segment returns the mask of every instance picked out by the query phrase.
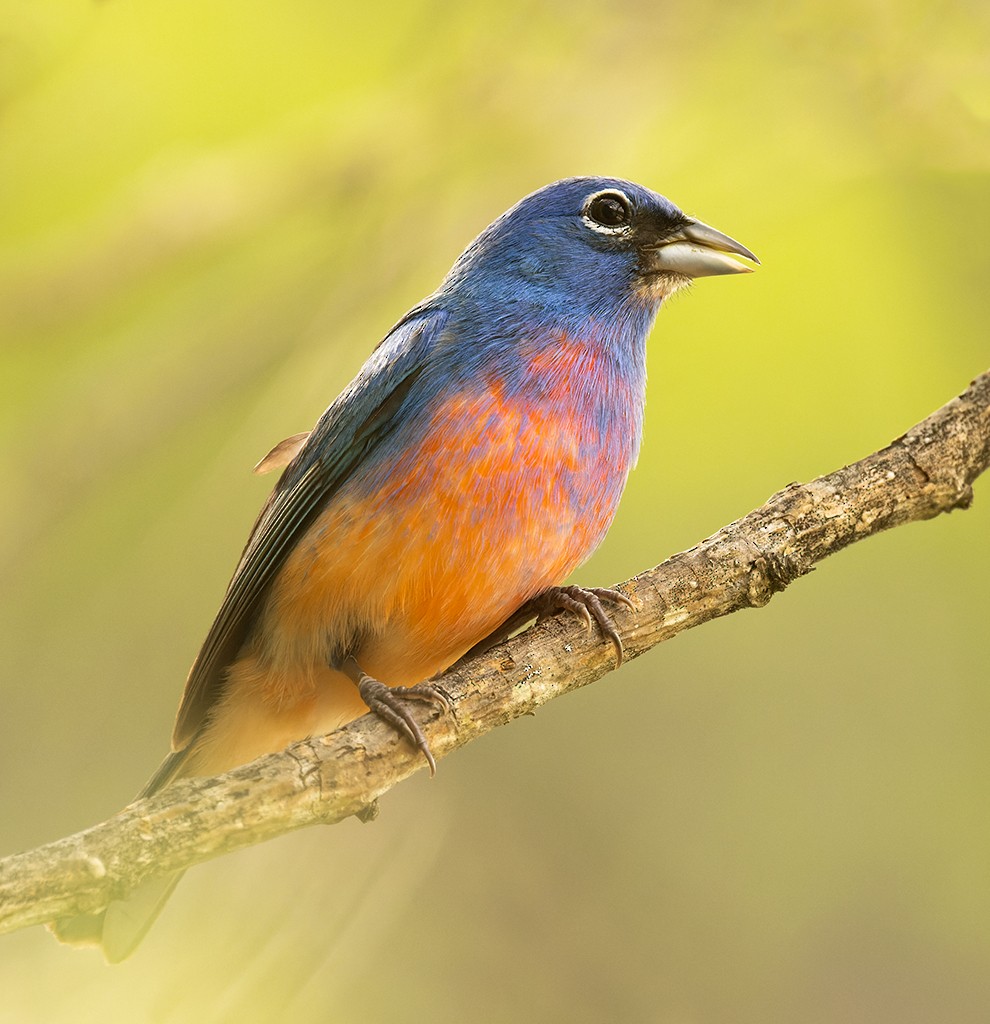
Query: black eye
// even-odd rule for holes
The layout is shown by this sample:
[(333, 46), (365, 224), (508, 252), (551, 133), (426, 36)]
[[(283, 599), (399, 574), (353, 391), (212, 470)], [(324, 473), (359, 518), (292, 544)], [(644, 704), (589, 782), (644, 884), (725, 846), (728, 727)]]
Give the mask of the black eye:
[(632, 214), (631, 206), (627, 197), (620, 192), (610, 192), (601, 193), (593, 197), (587, 205), (586, 214), (591, 220), (604, 227), (613, 228), (623, 227), (630, 223)]

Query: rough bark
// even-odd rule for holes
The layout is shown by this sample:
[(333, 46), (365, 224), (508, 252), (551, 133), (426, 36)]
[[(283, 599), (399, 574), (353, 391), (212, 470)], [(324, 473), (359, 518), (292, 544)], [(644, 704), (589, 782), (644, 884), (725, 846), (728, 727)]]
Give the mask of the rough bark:
[[(374, 816), (377, 797), (424, 765), (422, 757), (381, 722), (369, 715), (328, 736), (311, 739), (218, 777), (184, 781), (80, 833), (0, 861), (0, 932), (100, 908), (152, 875), (169, 872), (307, 825), (334, 823), (351, 815)], [(614, 612), (627, 658), (635, 658), (681, 631), (743, 608), (760, 607), (826, 556), (885, 529), (970, 506), (973, 480), (990, 464), (990, 370), (956, 398), (881, 451), (809, 483), (788, 485), (761, 507), (684, 552), (618, 586), (636, 606)], [(451, 715), (423, 709), (424, 730), (438, 759), (483, 734), (599, 678), (616, 666), (613, 646), (596, 631), (588, 634), (573, 616), (561, 615), (449, 670), (441, 680), (454, 708)]]

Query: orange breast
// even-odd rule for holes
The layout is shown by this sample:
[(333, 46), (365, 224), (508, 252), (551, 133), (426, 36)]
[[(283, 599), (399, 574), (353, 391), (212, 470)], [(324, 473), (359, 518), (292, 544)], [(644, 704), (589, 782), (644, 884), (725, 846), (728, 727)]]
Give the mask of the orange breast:
[[(533, 379), (540, 382), (540, 397), (509, 391), (501, 379), (476, 382), (472, 394), (447, 397), (436, 407), (419, 442), (348, 482), (295, 546), (276, 579), (251, 640), (229, 672), (228, 690), (215, 716), (214, 745), (240, 721), (237, 751), (210, 758), (215, 763), (253, 755), (242, 739), (248, 732), (269, 733), (268, 749), (278, 749), (292, 739), (331, 729), (365, 711), (351, 684), (327, 667), (332, 653), (351, 652), (367, 673), (391, 685), (416, 684), (446, 667), (495, 628), (529, 598), (560, 582), (596, 548), (614, 514), (638, 441), (637, 397), (612, 393), (582, 398), (570, 392), (574, 381), (586, 382), (596, 367), (579, 365), (590, 357), (585, 346), (558, 344), (549, 356), (543, 348), (532, 355)], [(258, 724), (259, 703), (268, 724)], [(602, 410), (618, 410), (610, 420)]]

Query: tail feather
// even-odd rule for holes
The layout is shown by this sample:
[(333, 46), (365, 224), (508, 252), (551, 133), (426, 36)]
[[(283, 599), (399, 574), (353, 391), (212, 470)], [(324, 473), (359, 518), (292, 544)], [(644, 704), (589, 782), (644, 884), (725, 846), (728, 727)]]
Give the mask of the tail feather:
[(142, 799), (155, 794), (164, 788), (178, 777), (181, 769), (193, 747), (193, 742), (181, 750), (172, 752), (167, 755), (149, 780), (134, 799)]
[(147, 880), (130, 893), (126, 900), (112, 902), (103, 913), (103, 923), (100, 941), (104, 955), (109, 963), (118, 963), (130, 956), (156, 919), (184, 872), (180, 871)]
[(149, 879), (130, 892), (125, 900), (112, 901), (102, 912), (60, 919), (51, 923), (50, 928), (59, 941), (74, 946), (100, 946), (108, 963), (119, 963), (131, 955), (158, 916), (171, 893), (185, 872), (181, 871)]
[[(171, 893), (185, 872), (179, 871), (148, 879), (139, 885), (123, 899), (113, 901), (101, 912), (59, 919), (50, 923), (50, 929), (59, 941), (72, 946), (100, 946), (108, 963), (117, 963), (127, 958), (135, 949), (158, 916)], [(178, 776), (189, 748), (168, 755), (136, 799), (147, 797), (161, 790)]]

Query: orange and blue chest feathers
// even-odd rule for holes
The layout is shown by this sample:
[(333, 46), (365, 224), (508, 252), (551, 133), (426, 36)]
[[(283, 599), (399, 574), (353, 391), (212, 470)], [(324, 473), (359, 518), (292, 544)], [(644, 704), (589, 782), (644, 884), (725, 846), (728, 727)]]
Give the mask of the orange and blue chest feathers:
[(515, 382), (495, 368), (481, 372), (471, 388), (444, 397), (432, 412), (422, 443), (399, 459), (382, 482), (382, 489), (398, 504), (418, 502), (430, 518), (430, 541), (468, 566), (483, 552), (492, 572), (499, 572), (499, 563), (511, 563), (519, 580), (548, 585), (548, 574), (562, 578), (594, 550), (611, 521), (640, 444), (643, 389), (611, 372), (600, 348), (558, 337), (553, 344), (520, 348), (521, 372)]
[(468, 382), (439, 391), (408, 425), (340, 490), (289, 555), (274, 585), (259, 636), (277, 661), (326, 662), (327, 644), (363, 646), (367, 670), (393, 682), (421, 679), (446, 665), (487, 634), (529, 598), (561, 581), (598, 546), (612, 519), (639, 448), (645, 385), (643, 372), (630, 373), (603, 344), (559, 335), (516, 348), (510, 373), (502, 362), (479, 367)]

